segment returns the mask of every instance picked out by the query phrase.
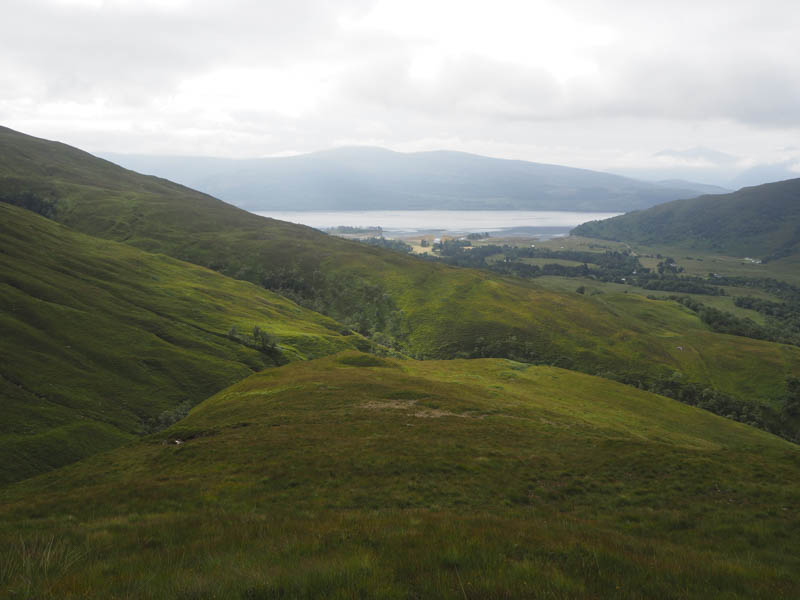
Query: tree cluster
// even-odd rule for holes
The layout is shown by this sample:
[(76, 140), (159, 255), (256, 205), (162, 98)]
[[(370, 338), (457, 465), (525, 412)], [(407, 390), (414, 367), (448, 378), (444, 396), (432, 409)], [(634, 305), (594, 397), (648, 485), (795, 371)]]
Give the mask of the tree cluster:
[(410, 253), (414, 248), (401, 240), (389, 239), (382, 237), (373, 237), (360, 240), (363, 243), (368, 245), (380, 247), (403, 253)]
[(0, 202), (4, 202), (10, 204), (29, 210), (47, 218), (54, 218), (57, 207), (57, 199), (37, 194), (31, 191), (26, 190), (17, 192), (0, 192)]
[(365, 336), (373, 337), (380, 333), (381, 343), (399, 348), (402, 318), (399, 310), (391, 296), (380, 286), (354, 274), (333, 273), (315, 269), (307, 271), (298, 265), (289, 268), (284, 267), (261, 275), (261, 284), (266, 288), (277, 292), (308, 308), (330, 316), (346, 326), (340, 333), (347, 335), (352, 329)]

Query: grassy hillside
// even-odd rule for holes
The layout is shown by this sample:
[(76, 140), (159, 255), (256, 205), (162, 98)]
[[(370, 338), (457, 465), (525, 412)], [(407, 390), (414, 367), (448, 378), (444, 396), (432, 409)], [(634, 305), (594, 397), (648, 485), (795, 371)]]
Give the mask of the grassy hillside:
[(747, 256), (759, 258), (779, 258), (800, 253), (800, 178), (745, 188), (730, 194), (708, 196), (676, 201), (602, 221), (583, 224), (572, 232), (577, 235), (630, 242), (653, 246), (678, 245), (713, 251), (732, 256)]
[[(123, 245), (83, 235), (20, 208), (0, 203), (0, 394), (3, 416), (0, 426), (0, 484), (35, 474), (124, 442), (143, 431), (177, 419), (190, 406), (258, 369), (292, 360), (310, 358), (367, 344), (361, 337), (340, 335), (341, 325), (249, 283), (232, 280), (207, 269)], [(256, 325), (278, 343), (274, 349), (251, 337)], [(228, 335), (233, 327), (240, 333)]]
[(16, 175), (0, 180), (0, 191), (16, 185), (53, 192), (52, 217), (82, 231), (184, 259), (263, 286), (286, 295), (381, 342), (394, 343), (412, 355), (429, 358), (500, 356), (612, 375), (627, 381), (674, 378), (715, 388), (746, 401), (780, 403), (787, 376), (800, 373), (800, 349), (713, 333), (685, 308), (623, 294), (598, 298), (545, 290), (529, 283), (483, 272), (453, 268), (326, 235), (312, 229), (255, 216), (210, 197), (159, 179), (138, 175), (74, 149), (3, 129), (0, 133), (0, 154)]
[(0, 495), (0, 592), (11, 598), (123, 597), (128, 598), (620, 598), (796, 598), (800, 593), (797, 552), (800, 458), (798, 447), (762, 432), (634, 388), (553, 367), (534, 367), (506, 360), (398, 361), (353, 352), (309, 362), (300, 362), (256, 374), (204, 402), (171, 429), (112, 452), (6, 488)]

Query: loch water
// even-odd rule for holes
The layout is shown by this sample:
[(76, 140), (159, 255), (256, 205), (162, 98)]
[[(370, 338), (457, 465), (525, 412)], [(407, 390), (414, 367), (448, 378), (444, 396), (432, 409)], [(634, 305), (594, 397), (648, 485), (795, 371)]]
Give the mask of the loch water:
[(343, 226), (360, 227), (381, 227), (385, 235), (401, 237), (423, 233), (464, 234), (482, 232), (487, 232), (495, 236), (504, 235), (537, 235), (551, 237), (565, 235), (573, 228), (584, 222), (609, 218), (620, 213), (556, 211), (436, 210), (396, 210), (392, 211), (271, 211), (255, 213), (276, 219), (310, 226), (322, 230)]

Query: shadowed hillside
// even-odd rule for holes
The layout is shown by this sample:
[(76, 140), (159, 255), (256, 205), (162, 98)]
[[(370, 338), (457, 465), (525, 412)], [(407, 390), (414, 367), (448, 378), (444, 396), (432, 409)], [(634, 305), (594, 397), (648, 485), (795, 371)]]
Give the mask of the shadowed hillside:
[(678, 245), (713, 251), (733, 256), (747, 256), (770, 260), (798, 254), (800, 250), (800, 178), (741, 189), (731, 194), (705, 196), (666, 203), (640, 212), (635, 212), (605, 220), (585, 223), (571, 232), (576, 235), (652, 245)]

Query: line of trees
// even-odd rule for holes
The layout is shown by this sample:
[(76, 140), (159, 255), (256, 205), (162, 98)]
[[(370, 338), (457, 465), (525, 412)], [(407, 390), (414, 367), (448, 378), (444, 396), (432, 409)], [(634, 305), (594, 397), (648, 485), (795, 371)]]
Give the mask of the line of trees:
[(237, 327), (233, 326), (227, 333), (227, 337), (236, 342), (257, 350), (269, 356), (276, 365), (286, 364), (288, 361), (284, 356), (277, 344), (277, 340), (271, 335), (257, 325), (254, 326), (250, 335), (239, 331)]
[[(504, 274), (527, 278), (532, 278), (548, 275), (568, 277), (590, 277), (598, 280), (624, 283), (626, 279), (635, 273), (648, 271), (641, 264), (636, 256), (627, 251), (620, 252), (616, 251), (596, 252), (569, 250), (557, 251), (546, 249), (491, 244), (471, 247), (470, 240), (446, 240), (434, 247), (439, 250), (439, 256), (442, 261), (455, 266), (484, 269)], [(573, 266), (556, 263), (547, 263), (543, 265), (533, 265), (523, 261), (525, 259), (548, 259), (567, 260), (583, 263)]]

